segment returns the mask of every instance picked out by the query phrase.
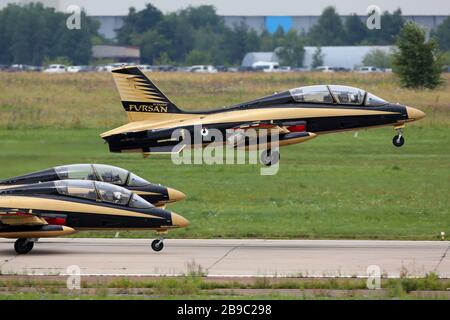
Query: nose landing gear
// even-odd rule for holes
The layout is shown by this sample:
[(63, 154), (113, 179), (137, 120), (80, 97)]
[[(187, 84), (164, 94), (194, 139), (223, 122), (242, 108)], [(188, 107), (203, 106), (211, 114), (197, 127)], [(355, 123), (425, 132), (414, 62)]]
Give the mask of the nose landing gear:
[(152, 249), (157, 252), (161, 251), (164, 247), (163, 239), (161, 236), (161, 238), (153, 240), (151, 244)]
[(403, 128), (396, 128), (397, 134), (398, 135), (394, 136), (392, 142), (394, 146), (399, 147), (403, 146), (405, 140), (403, 136)]
[(158, 237), (159, 235), (158, 239), (153, 240), (151, 244), (151, 248), (156, 252), (157, 252), (161, 251), (164, 247), (164, 242), (163, 244), (164, 238), (164, 234), (167, 234), (167, 230), (159, 230), (158, 232), (157, 230)]

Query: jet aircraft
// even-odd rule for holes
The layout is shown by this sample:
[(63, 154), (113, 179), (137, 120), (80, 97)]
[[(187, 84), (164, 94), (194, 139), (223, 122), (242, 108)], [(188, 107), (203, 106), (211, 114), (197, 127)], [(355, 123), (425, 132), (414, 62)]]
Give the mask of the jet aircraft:
[[(408, 106), (390, 103), (375, 95), (358, 88), (340, 85), (316, 85), (295, 88), (257, 99), (223, 108), (205, 111), (182, 111), (146, 76), (135, 66), (127, 66), (113, 69), (112, 73), (128, 118), (129, 123), (100, 135), (109, 144), (110, 152), (141, 152), (146, 156), (153, 153), (172, 153), (181, 151), (179, 138), (173, 138), (173, 132), (178, 129), (187, 130), (191, 136), (200, 132), (205, 141), (209, 142), (208, 133), (210, 129), (218, 129), (225, 135), (226, 131), (237, 130), (237, 136), (249, 129), (269, 129), (270, 134), (278, 133), (280, 146), (305, 142), (321, 134), (381, 126), (393, 126), (397, 132), (392, 141), (395, 147), (401, 147), (404, 143), (403, 129), (407, 123), (422, 119), (425, 115), (421, 110)], [(279, 161), (279, 152), (271, 149), (270, 142), (261, 155), (261, 162), (267, 166)], [(235, 141), (240, 141), (239, 136), (234, 139), (224, 139), (223, 143), (230, 143), (232, 147), (238, 147)]]
[(0, 190), (4, 188), (16, 185), (20, 185), (59, 180), (73, 179), (102, 181), (124, 187), (140, 196), (152, 204), (158, 207), (164, 206), (168, 203), (179, 201), (184, 199), (185, 195), (181, 192), (177, 190), (157, 184), (151, 183), (131, 172), (121, 168), (113, 166), (101, 164), (74, 164), (61, 166), (51, 168), (16, 177), (0, 180)]
[(186, 227), (189, 222), (183, 217), (175, 213), (154, 206), (136, 194), (124, 188), (109, 183), (86, 180), (58, 180), (58, 181), (30, 184), (8, 188), (0, 190), (0, 237), (17, 239), (14, 246), (15, 250), (18, 254), (25, 254), (31, 251), (38, 238), (53, 237), (69, 235), (81, 230), (155, 230), (162, 236), (151, 243), (152, 250), (159, 251), (163, 249), (163, 234), (174, 228)]

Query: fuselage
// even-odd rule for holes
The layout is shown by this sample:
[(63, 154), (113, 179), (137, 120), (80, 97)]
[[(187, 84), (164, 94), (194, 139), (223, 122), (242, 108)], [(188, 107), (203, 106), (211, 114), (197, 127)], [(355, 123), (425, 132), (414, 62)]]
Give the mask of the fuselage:
[[(339, 103), (330, 93), (330, 100), (326, 102), (308, 102), (296, 101), (291, 91), (286, 91), (263, 98), (225, 108), (203, 112), (190, 112), (167, 114), (156, 114), (144, 110), (128, 112), (130, 118), (139, 113), (139, 117), (144, 120), (131, 122), (123, 126), (105, 133), (101, 136), (110, 144), (110, 150), (114, 152), (139, 151), (144, 151), (171, 144), (170, 137), (175, 130), (184, 129), (194, 134), (198, 127), (209, 129), (217, 129), (223, 132), (248, 123), (273, 124), (281, 128), (288, 127), (288, 123), (304, 123), (304, 131), (315, 135), (327, 133), (389, 125), (402, 126), (407, 122), (421, 119), (425, 116), (420, 110), (402, 105), (385, 102), (375, 105), (366, 105), (366, 96), (359, 104)], [(288, 132), (280, 132), (280, 141), (282, 141)], [(150, 120), (145, 120), (147, 112)]]
[(0, 180), (0, 190), (10, 188), (18, 187), (29, 184), (40, 183), (68, 179), (81, 179), (97, 181), (102, 181), (114, 184), (125, 188), (137, 194), (155, 206), (163, 206), (169, 203), (178, 201), (184, 199), (185, 195), (180, 191), (158, 184), (152, 183), (128, 171), (121, 168), (108, 165), (96, 164), (74, 164), (51, 168), (15, 177)]
[[(175, 213), (155, 207), (143, 199), (127, 190), (107, 183), (79, 180), (64, 180), (60, 181), (27, 185), (19, 187), (0, 190), (0, 237), (12, 237), (21, 232), (35, 232), (36, 237), (44, 237), (49, 226), (58, 227), (64, 232), (63, 228), (76, 230), (133, 229), (149, 229), (163, 231), (174, 228), (183, 227), (188, 224), (187, 220)], [(54, 229), (50, 235), (54, 236)]]

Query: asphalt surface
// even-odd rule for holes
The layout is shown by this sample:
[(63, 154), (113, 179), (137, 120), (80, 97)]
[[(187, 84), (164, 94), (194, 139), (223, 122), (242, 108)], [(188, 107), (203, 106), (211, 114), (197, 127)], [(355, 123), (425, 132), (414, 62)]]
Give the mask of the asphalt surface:
[(345, 277), (367, 277), (367, 268), (372, 265), (378, 266), (382, 275), (387, 277), (412, 276), (423, 276), (433, 271), (443, 278), (450, 278), (450, 241), (380, 241), (358, 240), (197, 240), (168, 239), (164, 241), (165, 248), (160, 252), (154, 252), (149, 245), (151, 240), (137, 239), (85, 239), (58, 238), (54, 239), (41, 239), (30, 253), (18, 256), (13, 249), (14, 240), (0, 239), (0, 274), (59, 275), (71, 274), (70, 266), (79, 266), (82, 275), (140, 275), (144, 276), (161, 275), (180, 275), (200, 270), (210, 276), (236, 277), (261, 276)]

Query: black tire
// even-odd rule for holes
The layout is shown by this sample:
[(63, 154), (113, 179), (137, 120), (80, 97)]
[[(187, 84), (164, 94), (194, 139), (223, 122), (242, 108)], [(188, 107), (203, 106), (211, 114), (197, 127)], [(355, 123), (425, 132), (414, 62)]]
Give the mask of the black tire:
[(276, 150), (274, 151), (270, 149), (266, 149), (268, 150), (264, 150), (261, 154), (261, 163), (266, 166), (270, 166), (278, 163), (280, 159), (280, 155), (279, 151)]
[(24, 238), (17, 239), (14, 245), (14, 248), (17, 254), (26, 254), (32, 250), (34, 246), (34, 242)]
[(398, 135), (394, 136), (392, 142), (394, 146), (399, 147), (403, 146), (403, 145), (405, 141), (403, 136), (400, 136), (400, 138)]
[(161, 240), (155, 239), (157, 240), (152, 241), (151, 246), (153, 250), (157, 252), (161, 251), (164, 247), (163, 241)]

